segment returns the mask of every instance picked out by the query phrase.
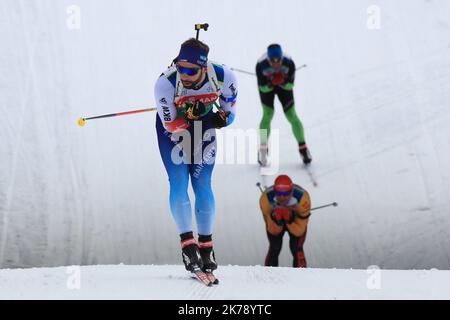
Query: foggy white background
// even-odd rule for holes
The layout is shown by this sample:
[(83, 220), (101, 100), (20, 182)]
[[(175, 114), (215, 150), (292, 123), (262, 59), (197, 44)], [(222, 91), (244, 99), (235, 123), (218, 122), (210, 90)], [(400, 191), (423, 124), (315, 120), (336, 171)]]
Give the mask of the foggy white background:
[[(300, 165), (296, 144), (278, 103), (272, 127), (281, 129), (281, 173), (287, 173), (310, 192), (314, 206), (333, 201), (339, 202), (339, 207), (315, 212), (311, 218), (305, 248), (309, 266), (320, 268), (365, 268), (370, 265), (397, 269), (450, 268), (450, 147), (450, 3), (444, 0), (346, 1), (161, 1), (133, 1), (0, 0), (0, 267), (55, 266), (77, 264), (181, 264), (179, 238), (169, 210), (167, 175), (160, 159), (154, 126), (155, 113), (92, 121), (81, 129), (75, 122), (82, 117), (154, 106), (153, 84), (177, 54), (181, 43), (195, 34), (193, 27), (197, 22), (209, 22), (210, 30), (201, 33), (201, 39), (211, 47), (210, 59), (253, 72), (256, 61), (270, 43), (279, 42), (299, 66), (305, 62), (309, 66), (297, 73), (295, 91), (297, 111), (305, 127), (306, 137), (314, 159), (313, 166), (320, 187), (314, 188)], [(217, 211), (214, 235), (218, 264), (256, 265), (263, 264), (268, 244), (258, 204), (258, 166), (249, 165), (216, 165), (213, 179)], [(231, 129), (257, 128), (260, 120), (261, 110), (255, 77), (237, 73), (239, 82), (238, 113)], [(72, 29), (73, 14), (66, 11), (72, 4), (80, 9), (80, 29)], [(291, 266), (291, 259), (286, 236), (280, 265)], [(379, 29), (373, 29), (373, 11), (366, 10), (373, 5), (380, 9)]]

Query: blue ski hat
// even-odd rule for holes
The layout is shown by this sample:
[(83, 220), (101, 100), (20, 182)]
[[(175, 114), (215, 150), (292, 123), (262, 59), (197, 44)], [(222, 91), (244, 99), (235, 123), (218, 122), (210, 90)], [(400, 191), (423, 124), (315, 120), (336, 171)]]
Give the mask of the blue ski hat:
[(283, 55), (282, 49), (280, 45), (278, 44), (272, 44), (268, 47), (267, 52), (267, 54), (269, 59), (281, 59)]
[(202, 67), (206, 67), (207, 65), (208, 57), (208, 53), (205, 49), (196, 47), (188, 46), (187, 47), (186, 45), (181, 47), (178, 57), (177, 61), (182, 62), (187, 62), (195, 64)]

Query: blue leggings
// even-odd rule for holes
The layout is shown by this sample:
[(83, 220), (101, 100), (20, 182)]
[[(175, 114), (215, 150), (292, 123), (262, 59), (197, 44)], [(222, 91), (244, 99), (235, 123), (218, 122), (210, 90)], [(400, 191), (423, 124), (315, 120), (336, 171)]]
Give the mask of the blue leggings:
[[(195, 196), (195, 214), (197, 225), (197, 233), (203, 235), (211, 235), (215, 216), (215, 201), (211, 186), (211, 179), (216, 153), (216, 146), (215, 131), (207, 125), (209, 116), (207, 115), (202, 122), (202, 133), (199, 137), (204, 136), (206, 130), (208, 130), (208, 134), (212, 136), (209, 141), (194, 141), (194, 126), (192, 125), (186, 130), (190, 133), (191, 139), (191, 150), (185, 153), (178, 152), (178, 148), (182, 144), (171, 140), (171, 134), (165, 130), (159, 117), (156, 117), (156, 128), (160, 153), (163, 162), (169, 178), (170, 188), (170, 207), (172, 215), (176, 223), (179, 234), (187, 232), (193, 231), (191, 203), (188, 194), (188, 185), (190, 176)], [(193, 158), (192, 150), (195, 150), (200, 156)], [(180, 163), (180, 159), (184, 159), (184, 162)], [(201, 152), (200, 151), (200, 143), (202, 143)], [(206, 136), (204, 140), (208, 140)]]

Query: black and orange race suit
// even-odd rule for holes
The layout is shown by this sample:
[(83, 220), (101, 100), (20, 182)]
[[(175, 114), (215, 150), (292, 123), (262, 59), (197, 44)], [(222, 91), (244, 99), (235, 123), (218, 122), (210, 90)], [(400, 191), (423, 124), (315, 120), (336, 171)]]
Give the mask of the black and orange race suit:
[(294, 259), (293, 264), (294, 267), (306, 267), (306, 261), (304, 253), (303, 246), (306, 236), (310, 213), (311, 203), (309, 193), (304, 189), (298, 185), (294, 185), (293, 197), (290, 205), (294, 211), (295, 217), (292, 223), (286, 223), (279, 225), (273, 220), (272, 215), (274, 209), (279, 205), (276, 201), (273, 186), (268, 188), (260, 197), (260, 206), (266, 226), (267, 235), (269, 242), (269, 248), (265, 262), (265, 266), (278, 266), (278, 257), (282, 247), (282, 239), (286, 230), (290, 238), (290, 249)]

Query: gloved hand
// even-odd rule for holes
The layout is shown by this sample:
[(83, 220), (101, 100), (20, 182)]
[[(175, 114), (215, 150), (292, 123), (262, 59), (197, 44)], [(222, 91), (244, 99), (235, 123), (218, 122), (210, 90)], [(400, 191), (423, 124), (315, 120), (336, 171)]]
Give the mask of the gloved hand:
[(282, 85), (281, 86), (282, 89), (288, 91), (292, 91), (294, 86), (294, 84), (289, 82), (287, 83), (286, 83)]
[(218, 111), (212, 115), (211, 120), (212, 127), (215, 128), (219, 129), (226, 126), (228, 117), (231, 113), (230, 111), (226, 112), (225, 112), (221, 110)]
[(275, 73), (271, 80), (273, 86), (283, 85), (285, 83), (285, 79), (282, 73), (280, 72), (276, 72), (278, 73)]
[(294, 220), (295, 218), (295, 214), (292, 208), (286, 207), (276, 207), (272, 212), (272, 218), (275, 223), (280, 226), (281, 226), (285, 223), (287, 224), (291, 224)]
[(206, 108), (204, 104), (199, 100), (198, 100), (194, 102), (187, 101), (183, 103), (182, 103), (181, 107), (185, 109), (185, 118), (188, 120), (193, 121), (198, 120), (201, 115), (206, 111)]
[(189, 122), (184, 119), (184, 117), (179, 117), (177, 118), (171, 122), (165, 122), (165, 125), (164, 125), (167, 131), (173, 133), (180, 132), (188, 128), (189, 126)]
[(267, 93), (273, 91), (273, 87), (271, 83), (267, 83), (269, 84), (259, 86), (259, 91), (263, 93)]

